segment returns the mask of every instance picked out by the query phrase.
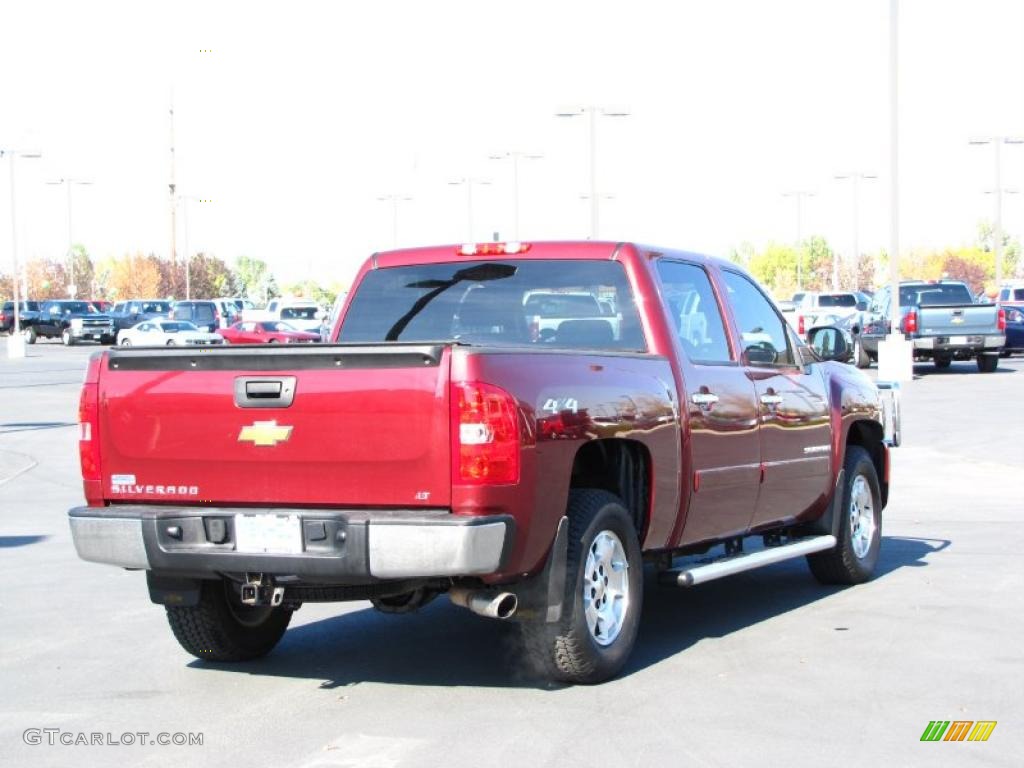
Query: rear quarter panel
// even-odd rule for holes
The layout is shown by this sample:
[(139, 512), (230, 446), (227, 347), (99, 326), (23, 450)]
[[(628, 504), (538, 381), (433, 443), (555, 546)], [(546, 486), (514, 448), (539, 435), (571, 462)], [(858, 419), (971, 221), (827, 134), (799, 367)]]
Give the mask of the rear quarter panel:
[(667, 360), (653, 355), (556, 352), (496, 352), (459, 348), (452, 357), (452, 381), (486, 381), (502, 387), (517, 399), (522, 416), (523, 444), (520, 484), (487, 488), (453, 486), (452, 495), (453, 511), (464, 514), (512, 513), (516, 520), (515, 548), (506, 573), (496, 578), (516, 576), (536, 569), (549, 550), (558, 522), (565, 512), (573, 463), (580, 448), (591, 440), (614, 438), (634, 441), (643, 446), (649, 456), (652, 490), (642, 541), (644, 549), (666, 547), (678, 514), (678, 484), (680, 436), (672, 371)]

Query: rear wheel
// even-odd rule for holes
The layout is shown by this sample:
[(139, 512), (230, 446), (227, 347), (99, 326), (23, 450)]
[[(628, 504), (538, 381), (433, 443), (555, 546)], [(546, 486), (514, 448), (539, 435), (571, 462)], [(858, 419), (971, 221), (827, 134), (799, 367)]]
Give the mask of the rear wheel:
[(28, 344), (35, 344), (37, 337), (37, 333), (34, 327), (30, 327), (26, 333), (26, 340)]
[(862, 446), (852, 445), (847, 447), (840, 523), (836, 548), (807, 556), (807, 561), (813, 574), (820, 582), (828, 584), (854, 584), (868, 581), (872, 576), (879, 556), (881, 537), (881, 496), (876, 470), (869, 454)]
[(643, 566), (637, 533), (622, 500), (610, 493), (599, 490), (577, 490), (571, 492), (567, 512), (570, 521), (567, 560), (566, 592), (560, 621), (553, 623), (525, 623), (521, 625), (524, 645), (532, 663), (549, 679), (572, 683), (593, 684), (609, 679), (619, 672), (627, 660), (636, 638), (643, 597)]
[(74, 338), (69, 330), (67, 329), (62, 332), (62, 343), (66, 346), (73, 346), (75, 342)]
[(285, 632), (292, 616), (292, 609), (283, 607), (249, 606), (242, 603), (232, 582), (225, 580), (203, 580), (199, 600), (196, 606), (166, 606), (168, 621), (177, 640), (186, 651), (200, 659), (223, 662), (239, 662), (261, 657), (274, 648)]
[(128, 338), (126, 337), (121, 340), (120, 345), (120, 346), (124, 347), (128, 347), (132, 346), (132, 341)]
[(983, 354), (978, 356), (977, 361), (978, 370), (983, 373), (991, 373), (997, 370), (999, 359), (998, 355), (994, 354)]

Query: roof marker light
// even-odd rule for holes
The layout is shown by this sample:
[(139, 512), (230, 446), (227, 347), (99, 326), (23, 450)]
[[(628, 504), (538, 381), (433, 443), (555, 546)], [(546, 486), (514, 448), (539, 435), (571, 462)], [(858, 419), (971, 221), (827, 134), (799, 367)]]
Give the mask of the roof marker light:
[(456, 252), (460, 255), (467, 256), (484, 255), (482, 256), (495, 255), (507, 255), (520, 253), (524, 253), (530, 249), (530, 243), (514, 242), (487, 242), (475, 244), (469, 243), (461, 245)]

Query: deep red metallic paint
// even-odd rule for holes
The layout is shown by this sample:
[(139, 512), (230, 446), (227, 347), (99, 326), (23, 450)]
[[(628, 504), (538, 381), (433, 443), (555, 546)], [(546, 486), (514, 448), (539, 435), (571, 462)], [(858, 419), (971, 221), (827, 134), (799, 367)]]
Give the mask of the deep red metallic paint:
[[(880, 422), (879, 394), (857, 369), (836, 364), (771, 368), (751, 366), (738, 352), (744, 347), (726, 300), (719, 260), (684, 252), (608, 242), (533, 242), (527, 252), (494, 259), (615, 259), (622, 264), (633, 287), (647, 353), (596, 353), (454, 345), (446, 348), (439, 367), (281, 371), (298, 379), (292, 407), (276, 409), (240, 409), (233, 400), (234, 379), (257, 371), (108, 371), (105, 359), (101, 372), (99, 430), (104, 481), (117, 474), (136, 476), (138, 485), (195, 486), (199, 494), (186, 503), (449, 508), (456, 515), (510, 514), (515, 520), (514, 544), (501, 573), (486, 578), (493, 582), (509, 581), (541, 567), (566, 506), (573, 463), (580, 449), (591, 440), (616, 439), (637, 443), (649, 459), (651, 485), (642, 536), (644, 550), (664, 550), (708, 541), (785, 521), (808, 520), (820, 514), (831, 492), (851, 425), (859, 421)], [(464, 382), (488, 382), (509, 393), (518, 405), (520, 444), (519, 482), (495, 485), (453, 482), (451, 390)], [(695, 365), (684, 356), (659, 289), (657, 259), (689, 261), (706, 269), (726, 323), (731, 362), (726, 365)], [(336, 339), (361, 280), (370, 270), (403, 265), (460, 261), (457, 245), (378, 253), (363, 265), (331, 334)], [(241, 427), (271, 420), (294, 428), (289, 440), (271, 447), (238, 442)], [(168, 502), (154, 492), (118, 492), (116, 501)], [(719, 401), (706, 408), (692, 402), (693, 394), (715, 394)], [(783, 398), (770, 409), (758, 402), (761, 394)]]

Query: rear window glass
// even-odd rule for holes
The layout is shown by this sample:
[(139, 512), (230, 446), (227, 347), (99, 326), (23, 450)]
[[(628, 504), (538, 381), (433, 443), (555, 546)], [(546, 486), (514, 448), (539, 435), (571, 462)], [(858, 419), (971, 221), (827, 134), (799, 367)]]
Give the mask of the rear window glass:
[[(548, 260), (542, 261), (510, 260), (498, 262), (472, 261), (379, 269), (367, 273), (353, 297), (338, 338), (344, 342), (422, 341), (458, 341), (491, 345), (531, 345), (577, 349), (644, 350), (644, 341), (636, 308), (622, 264), (608, 261)], [(557, 308), (576, 310), (566, 314), (552, 311)]]
[(856, 297), (852, 294), (823, 294), (819, 296), (819, 307), (855, 307), (857, 302)]
[(318, 309), (317, 307), (289, 307), (281, 310), (281, 319), (315, 319)]
[(974, 304), (973, 298), (966, 286), (962, 284), (927, 284), (914, 286), (900, 286), (900, 305), (905, 306), (911, 305), (930, 306), (936, 306), (962, 304)]
[(195, 305), (192, 315), (194, 320), (205, 322), (213, 321), (214, 317), (214, 309), (211, 305), (201, 304), (199, 305)]

